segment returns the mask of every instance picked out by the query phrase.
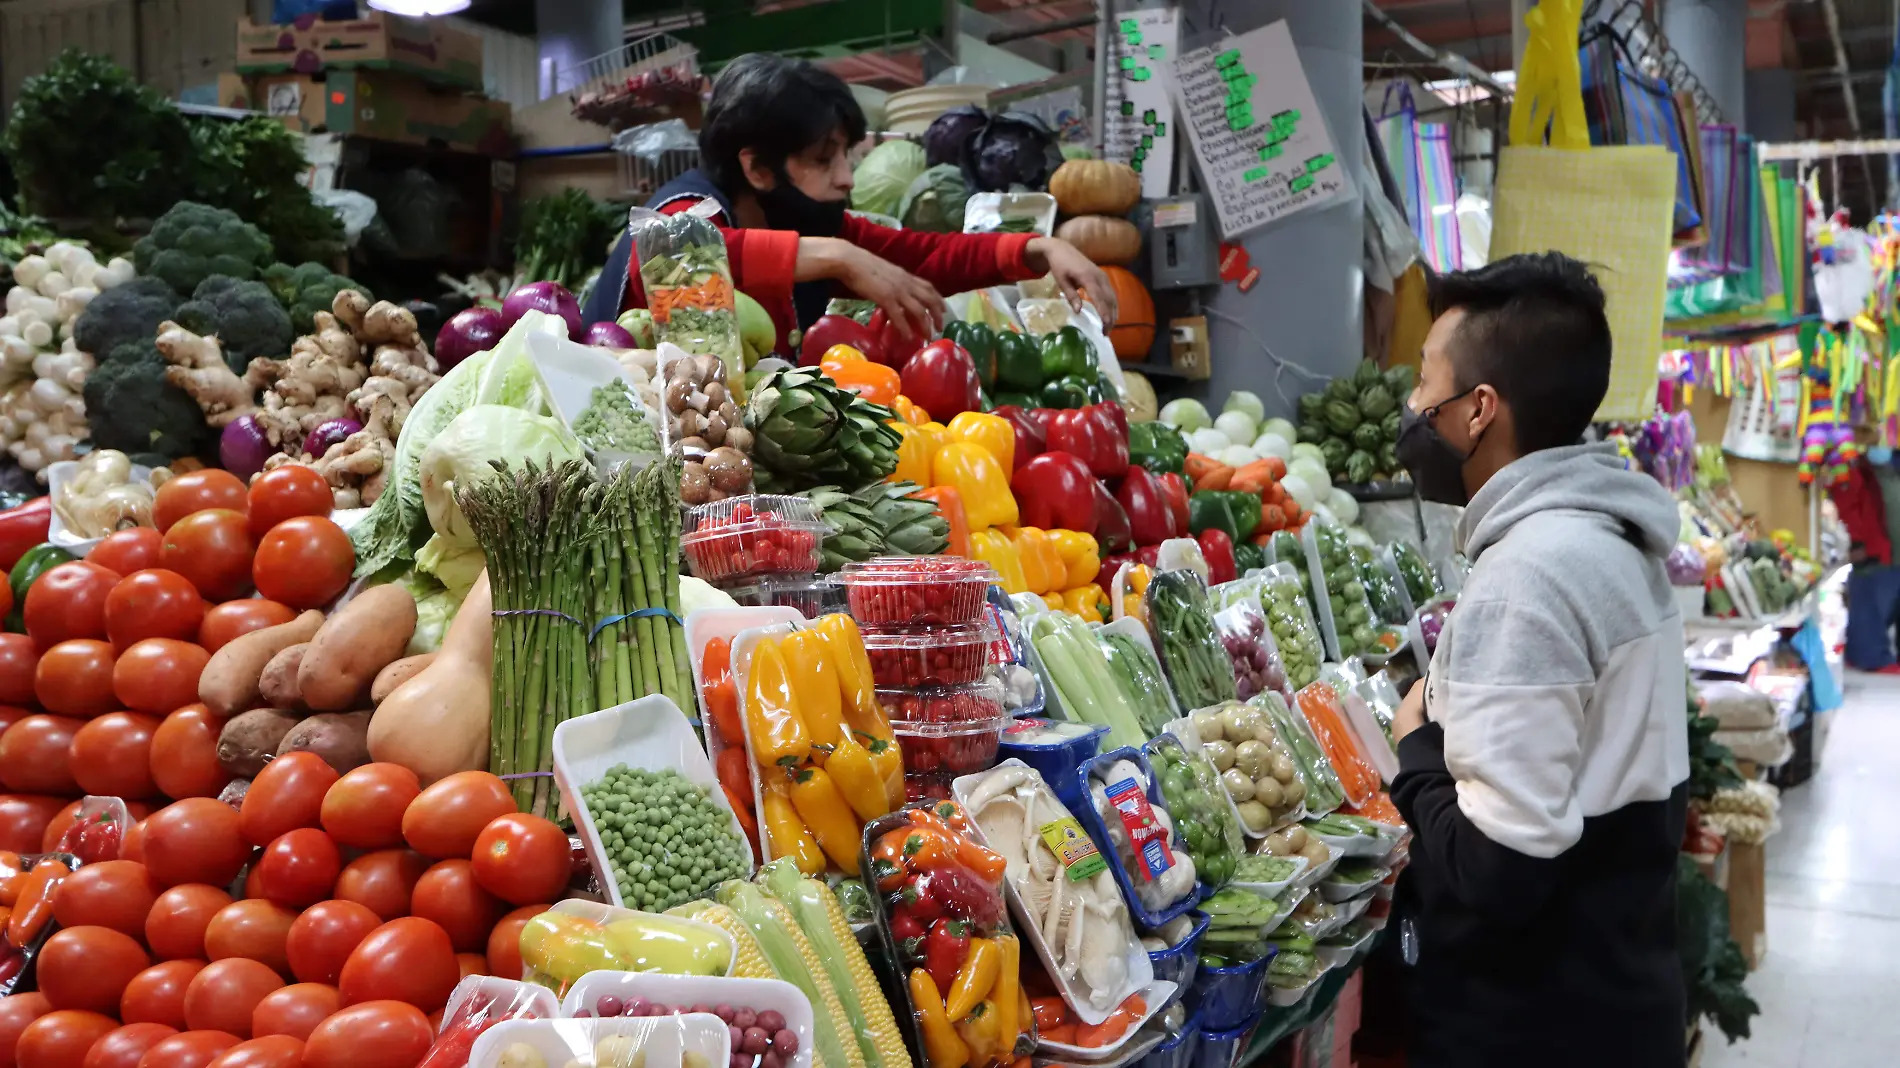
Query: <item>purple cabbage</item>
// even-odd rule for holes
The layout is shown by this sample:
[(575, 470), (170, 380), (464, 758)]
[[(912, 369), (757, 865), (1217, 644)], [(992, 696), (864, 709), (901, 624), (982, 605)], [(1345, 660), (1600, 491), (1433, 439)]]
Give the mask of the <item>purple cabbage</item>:
[(989, 120), (987, 113), (976, 105), (966, 104), (945, 112), (936, 118), (927, 129), (923, 138), (927, 165), (934, 166), (946, 163), (960, 165), (964, 162), (965, 151), (971, 140)]
[(475, 306), (460, 312), (448, 320), (437, 334), (435, 345), (435, 356), (441, 372), (446, 372), (473, 354), (491, 349), (506, 331), (508, 323), (499, 309), (485, 306)]
[(308, 434), (303, 443), (302, 451), (314, 459), (321, 458), (330, 446), (341, 442), (353, 434), (363, 429), (362, 423), (352, 418), (336, 418), (321, 423)]
[(636, 338), (627, 330), (611, 320), (592, 323), (578, 339), (582, 345), (620, 349), (633, 349), (639, 347)]
[(1041, 119), (1025, 112), (1009, 111), (993, 117), (971, 138), (963, 167), (974, 191), (1007, 191), (1017, 185), (1033, 191), (1045, 191), (1050, 177), (1063, 160), (1055, 135)]
[(503, 300), (502, 313), (505, 327), (512, 327), (529, 309), (559, 316), (566, 322), (568, 337), (573, 338), (581, 336), (584, 326), (578, 301), (572, 292), (555, 282), (541, 281), (526, 284), (514, 290)]
[(225, 425), (220, 438), (219, 453), (221, 467), (247, 482), (264, 469), (264, 464), (277, 450), (271, 445), (265, 432), (254, 416), (246, 414)]
[(1699, 587), (1705, 585), (1707, 576), (1707, 567), (1705, 558), (1689, 544), (1677, 543), (1665, 557), (1665, 568), (1672, 585), (1680, 587)]

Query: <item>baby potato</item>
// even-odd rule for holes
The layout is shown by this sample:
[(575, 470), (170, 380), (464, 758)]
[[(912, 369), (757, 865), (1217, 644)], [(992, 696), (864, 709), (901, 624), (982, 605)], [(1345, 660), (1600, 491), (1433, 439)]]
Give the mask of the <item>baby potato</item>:
[(1269, 763), (1269, 767), (1273, 778), (1283, 784), (1291, 782), (1296, 778), (1296, 767), (1289, 756), (1281, 754), (1272, 756)]
[(1221, 780), (1229, 795), (1237, 804), (1252, 800), (1254, 793), (1254, 782), (1237, 768), (1234, 768), (1222, 773)]
[(1295, 826), (1287, 828), (1286, 833), (1288, 846), (1293, 852), (1300, 853), (1304, 852), (1310, 837), (1303, 827)]
[(1290, 806), (1286, 803), (1283, 790), (1278, 782), (1271, 777), (1255, 779), (1254, 784), (1254, 799), (1276, 812)]
[(645, 1052), (636, 1037), (625, 1035), (611, 1035), (601, 1038), (595, 1045), (596, 1068), (644, 1068)]
[(1235, 747), (1235, 766), (1252, 779), (1262, 778), (1271, 766), (1271, 754), (1266, 745), (1257, 740), (1247, 740)]
[(1281, 789), (1285, 804), (1289, 807), (1297, 805), (1303, 800), (1305, 788), (1303, 782), (1296, 776), (1287, 781), (1280, 783)]
[(1218, 771), (1224, 772), (1236, 766), (1236, 747), (1225, 739), (1204, 743), (1204, 753)]
[(516, 1041), (503, 1049), (496, 1063), (498, 1068), (547, 1068), (545, 1059), (530, 1045)]

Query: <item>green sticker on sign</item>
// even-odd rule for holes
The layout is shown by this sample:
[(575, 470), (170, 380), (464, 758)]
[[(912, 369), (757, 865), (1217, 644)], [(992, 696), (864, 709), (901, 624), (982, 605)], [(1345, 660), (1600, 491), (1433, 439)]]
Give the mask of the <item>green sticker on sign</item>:
[(1154, 132), (1156, 136), (1166, 136), (1166, 122), (1153, 122), (1154, 128)]
[(1153, 135), (1143, 135), (1140, 142), (1142, 149), (1152, 148), (1154, 141)]
[(1241, 53), (1236, 49), (1230, 49), (1218, 55), (1215, 60), (1216, 66), (1220, 68), (1227, 68), (1240, 62), (1242, 58)]
[(1128, 75), (1129, 80), (1136, 81), (1145, 81), (1150, 80), (1151, 76), (1150, 70), (1146, 68), (1139, 68), (1130, 72)]
[(1146, 47), (1149, 58), (1158, 60), (1164, 57), (1165, 51), (1164, 46), (1159, 44), (1153, 44)]
[(1119, 30), (1124, 33), (1134, 33), (1138, 31), (1138, 23), (1136, 19), (1130, 18), (1125, 18), (1120, 20), (1119, 25)]
[(1132, 116), (1134, 113), (1134, 105), (1132, 101), (1128, 100), (1122, 100), (1120, 107), (1120, 111), (1123, 116)]
[(1123, 56), (1120, 61), (1120, 67), (1124, 70), (1132, 70), (1136, 68), (1137, 64), (1136, 58), (1132, 56)]
[(1243, 180), (1249, 182), (1256, 182), (1267, 178), (1271, 176), (1271, 169), (1267, 167), (1257, 167), (1248, 170), (1243, 173)]
[(1148, 109), (1143, 113), (1141, 121), (1145, 124), (1152, 125), (1156, 123), (1157, 113), (1154, 109)]
[(1330, 154), (1323, 154), (1306, 161), (1305, 167), (1307, 174), (1314, 174), (1335, 163), (1335, 157)]
[(1260, 150), (1259, 157), (1264, 161), (1269, 161), (1280, 157), (1283, 151), (1283, 146), (1276, 143), (1271, 143)]
[(1290, 188), (1291, 192), (1296, 193), (1304, 192), (1312, 186), (1313, 182), (1312, 176), (1303, 176), (1293, 179), (1290, 183)]

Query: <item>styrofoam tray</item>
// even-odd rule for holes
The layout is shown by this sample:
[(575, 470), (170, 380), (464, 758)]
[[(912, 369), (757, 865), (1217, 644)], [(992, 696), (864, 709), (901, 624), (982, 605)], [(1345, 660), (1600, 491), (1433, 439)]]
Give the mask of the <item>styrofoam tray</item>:
[[(1125, 988), (1113, 991), (1108, 1009), (1097, 1009), (1087, 1004), (1075, 984), (1058, 966), (1054, 954), (1045, 942), (1037, 917), (1026, 908), (1016, 886), (1015, 872), (1006, 871), (1003, 881), (1007, 902), (1018, 920), (1024, 936), (1035, 949), (1062, 996), (1081, 1022), (1092, 1025), (1100, 1024), (1131, 994), (1147, 988), (1154, 980), (1151, 962), (1134, 931), (1132, 914), (1124, 907), (1127, 925), (1126, 952), (1128, 978)], [(987, 847), (987, 837), (979, 821), (979, 814), (970, 808), (967, 799), (980, 780), (997, 769), (958, 777), (952, 781), (952, 795), (969, 812), (972, 834), (978, 843)], [(998, 763), (997, 768), (1014, 766), (1027, 770), (1049, 795), (1049, 800), (1060, 806), (1052, 788), (1024, 762), (1015, 757)], [(1102, 1052), (1105, 1057), (1118, 1047), (1105, 1047)]]
[(795, 984), (777, 979), (690, 976), (616, 971), (596, 971), (587, 973), (574, 983), (561, 1003), (562, 1015), (577, 1018), (592, 1016), (592, 1007), (602, 995), (612, 995), (624, 1002), (635, 997), (674, 1007), (723, 1004), (760, 1011), (771, 1010), (785, 1016), (786, 1027), (798, 1036), (798, 1050), (785, 1068), (808, 1068), (812, 1064), (814, 1044), (814, 1014), (808, 998)]
[(1317, 888), (1324, 900), (1330, 903), (1337, 903), (1346, 901), (1375, 888), (1384, 880), (1388, 873), (1385, 869), (1381, 869), (1373, 878), (1355, 883), (1344, 883), (1328, 881), (1321, 881)]
[(550, 1065), (565, 1065), (571, 1060), (592, 1066), (595, 1042), (602, 1037), (620, 1035), (640, 1037), (644, 1068), (682, 1068), (684, 1053), (690, 1050), (703, 1056), (716, 1068), (730, 1061), (730, 1040), (727, 1025), (713, 1014), (700, 1013), (663, 1017), (597, 1019), (505, 1020), (484, 1031), (473, 1042), (467, 1068), (495, 1068), (503, 1051), (518, 1042), (531, 1047)]
[[(1165, 677), (1165, 670), (1162, 666), (1160, 657), (1146, 628), (1140, 620), (1131, 616), (1124, 616), (1109, 623), (1098, 625), (1101, 633), (1124, 635), (1132, 637), (1144, 647), (1154, 662), (1156, 669)], [(1171, 713), (1171, 718), (1179, 718), (1183, 715), (1171, 686), (1164, 686), (1162, 692)]]
[[(56, 506), (50, 516), (47, 541), (82, 559), (104, 538), (85, 538), (67, 529)], [(45, 472), (48, 479), (48, 495), (54, 502), (58, 501), (66, 483), (78, 468), (80, 460), (65, 460), (48, 465)], [(127, 482), (131, 484), (148, 483), (152, 469), (146, 465), (131, 464)]]
[(1328, 835), (1315, 832), (1311, 828), (1307, 828), (1308, 837), (1322, 840), (1338, 857), (1379, 857), (1387, 851), (1387, 846), (1378, 835)]
[[(792, 612), (792, 618), (756, 624), (737, 633), (731, 640), (731, 671), (736, 689), (742, 722), (745, 718), (747, 687), (752, 652), (761, 638), (782, 636), (798, 629), (804, 618), (793, 609), (772, 609), (757, 608), (750, 611)], [(763, 808), (764, 786), (752, 748), (750, 736), (744, 739), (746, 764), (752, 785), (756, 825), (759, 829), (759, 852), (762, 864), (771, 862), (774, 858), (770, 845), (770, 836), (767, 832), (768, 822)]]
[[(1270, 982), (1265, 984), (1269, 1004), (1278, 1007), (1289, 1007), (1299, 1003), (1324, 974), (1326, 969), (1322, 961), (1322, 966), (1311, 981), (1301, 986), (1294, 988), (1282, 988), (1274, 986)], [(476, 1068), (472, 1060), (470, 1068)]]
[(1369, 760), (1384, 782), (1389, 783), (1398, 775), (1399, 767), (1396, 753), (1377, 721), (1365, 699), (1350, 687), (1337, 688), (1348, 729), (1353, 732), (1359, 750)]
[(1032, 1059), (1033, 1068), (1065, 1068), (1072, 1065), (1082, 1068), (1122, 1068), (1139, 1062), (1157, 1047), (1165, 1037), (1161, 1032), (1152, 1030), (1139, 1033), (1132, 1032), (1117, 1054), (1106, 1060), (1091, 1061), (1063, 1056), (1044, 1056), (1043, 1049), (1052, 1048), (1053, 1044), (1040, 1042)]
[(1295, 866), (1293, 873), (1283, 880), (1271, 883), (1234, 880), (1229, 885), (1271, 897), (1276, 896), (1286, 889), (1299, 883), (1310, 864), (1306, 857), (1299, 855), (1281, 858), (1293, 862)]
[(1349, 946), (1329, 946), (1319, 945), (1315, 947), (1315, 956), (1329, 968), (1341, 967), (1349, 963), (1354, 956), (1368, 945), (1378, 932), (1369, 930)]
[(540, 985), (494, 976), (470, 975), (465, 977), (454, 987), (440, 1016), (442, 1022), (437, 1031), (445, 1030), (457, 1017), (465, 1003), (477, 995), (485, 995), (494, 1003), (521, 1003), (521, 1008), (511, 1018), (536, 1019), (554, 1019), (562, 1016), (560, 1003), (552, 991)]
[(1325, 862), (1310, 866), (1293, 880), (1292, 885), (1301, 888), (1309, 888), (1322, 880), (1335, 869), (1344, 856), (1338, 849), (1328, 845), (1329, 857)]
[(600, 779), (617, 764), (651, 771), (674, 770), (693, 783), (707, 788), (712, 802), (728, 814), (731, 832), (742, 845), (747, 839), (705, 752), (685, 716), (671, 700), (660, 694), (650, 696), (563, 722), (556, 727), (552, 742), (555, 781), (565, 807), (573, 814), (589, 858), (597, 869), (612, 905), (624, 905), (592, 813), (581, 803), (581, 788)]

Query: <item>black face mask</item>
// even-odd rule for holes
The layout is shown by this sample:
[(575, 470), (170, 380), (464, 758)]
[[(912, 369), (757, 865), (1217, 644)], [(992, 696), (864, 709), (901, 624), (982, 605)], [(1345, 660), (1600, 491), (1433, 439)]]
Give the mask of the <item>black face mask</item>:
[(833, 201), (819, 201), (806, 194), (793, 183), (784, 169), (780, 168), (775, 175), (776, 181), (773, 189), (754, 191), (771, 229), (795, 231), (804, 237), (835, 237), (842, 229), (848, 202), (844, 199)]
[(1398, 460), (1410, 472), (1416, 489), (1423, 500), (1462, 507), (1468, 504), (1470, 499), (1462, 477), (1462, 468), (1470, 454), (1454, 447), (1437, 432), (1432, 423), (1443, 406), (1472, 392), (1469, 388), (1420, 413), (1415, 412), (1408, 406), (1402, 407), (1400, 429), (1395, 449)]

